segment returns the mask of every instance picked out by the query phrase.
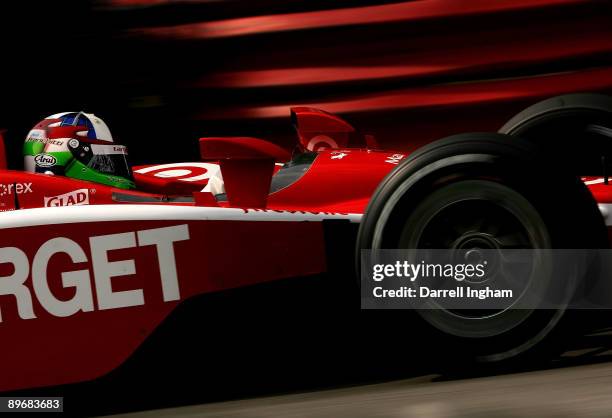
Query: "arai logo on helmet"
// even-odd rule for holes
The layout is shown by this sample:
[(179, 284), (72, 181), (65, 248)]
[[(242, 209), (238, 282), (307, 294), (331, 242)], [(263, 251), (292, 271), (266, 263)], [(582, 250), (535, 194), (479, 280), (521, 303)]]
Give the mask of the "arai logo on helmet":
[(47, 207), (68, 206), (79, 205), (89, 205), (89, 189), (79, 189), (61, 195), (50, 197), (44, 197), (44, 206)]
[(57, 160), (54, 156), (47, 154), (37, 154), (34, 159), (35, 162), (37, 166), (42, 167), (51, 167), (56, 165), (57, 161)]

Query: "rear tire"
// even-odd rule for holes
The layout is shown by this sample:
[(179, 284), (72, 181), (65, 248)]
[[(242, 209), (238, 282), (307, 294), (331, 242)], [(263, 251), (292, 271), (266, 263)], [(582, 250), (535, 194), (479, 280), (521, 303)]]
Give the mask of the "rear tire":
[(553, 97), (537, 103), (523, 110), (509, 120), (498, 132), (518, 137), (536, 145), (545, 152), (549, 159), (557, 159), (557, 166), (562, 166), (576, 175), (587, 176), (598, 176), (603, 173), (602, 164), (602, 156), (612, 159), (612, 97), (600, 94), (584, 93), (578, 93)]

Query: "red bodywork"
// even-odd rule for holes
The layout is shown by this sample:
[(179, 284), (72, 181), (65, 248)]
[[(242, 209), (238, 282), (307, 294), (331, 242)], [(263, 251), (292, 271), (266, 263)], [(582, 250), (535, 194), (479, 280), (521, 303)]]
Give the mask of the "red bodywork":
[(202, 138), (203, 159), (220, 161), (229, 201), (218, 200), (204, 188), (219, 166), (215, 163), (186, 163), (133, 167), (137, 189), (128, 191), (89, 182), (49, 175), (7, 170), (0, 171), (0, 337), (11, 344), (1, 344), (2, 371), (0, 391), (70, 383), (97, 378), (120, 366), (181, 302), (196, 295), (286, 278), (317, 274), (327, 271), (323, 219), (358, 222), (371, 195), (382, 178), (404, 158), (404, 154), (364, 149), (329, 149), (320, 151), (302, 175), (268, 196), (271, 174), (280, 175), (280, 164), (290, 159), (292, 154), (264, 140), (237, 138)]
[[(4, 170), (0, 172), (0, 303), (1, 368), (0, 391), (70, 383), (94, 379), (111, 371), (123, 363), (181, 302), (198, 295), (281, 279), (321, 274), (327, 270), (326, 241), (322, 220), (335, 219), (358, 223), (370, 198), (380, 181), (407, 156), (401, 153), (364, 148), (322, 149), (298, 176), (268, 195), (273, 172), (272, 189), (284, 171), (278, 164), (290, 159), (290, 153), (277, 146), (254, 138), (205, 138), (201, 140), (202, 159), (220, 161), (229, 202), (207, 191), (208, 181), (218, 173), (219, 164), (207, 162), (169, 164), (133, 167), (137, 190), (128, 191), (94, 183), (43, 174)], [(354, 139), (367, 139), (332, 117), (319, 131), (310, 121), (327, 117), (325, 113), (302, 107), (294, 115), (302, 150), (316, 137), (325, 137), (346, 146)], [(589, 179), (590, 186), (605, 212), (607, 203), (612, 203), (612, 189), (597, 179)], [(372, 137), (365, 142), (374, 144)]]

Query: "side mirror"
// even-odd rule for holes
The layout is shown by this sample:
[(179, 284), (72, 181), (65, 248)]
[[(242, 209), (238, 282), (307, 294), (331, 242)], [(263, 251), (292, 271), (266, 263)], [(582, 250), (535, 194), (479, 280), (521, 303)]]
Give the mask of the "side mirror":
[(202, 161), (219, 161), (229, 204), (234, 207), (253, 208), (265, 208), (269, 191), (275, 163), (288, 161), (291, 157), (289, 152), (276, 144), (256, 138), (242, 137), (213, 137), (200, 139), (200, 152)]

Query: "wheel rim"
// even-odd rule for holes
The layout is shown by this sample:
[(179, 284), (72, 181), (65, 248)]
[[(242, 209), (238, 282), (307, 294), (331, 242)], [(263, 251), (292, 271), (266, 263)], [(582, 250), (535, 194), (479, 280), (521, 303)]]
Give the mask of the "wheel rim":
[[(535, 208), (525, 197), (508, 187), (491, 180), (462, 180), (442, 187), (425, 199), (414, 209), (402, 228), (396, 248), (479, 249), (506, 249), (521, 248), (536, 249), (534, 262), (540, 268), (545, 267), (552, 271), (552, 260), (536, 250), (551, 247), (551, 240), (545, 224)], [(470, 339), (494, 337), (512, 330), (520, 325), (534, 313), (534, 309), (517, 309), (516, 303), (502, 310), (471, 312), (461, 312), (457, 310), (441, 309), (433, 304), (427, 309), (417, 309), (419, 315), (438, 330), (451, 335)], [(553, 312), (547, 323), (523, 342), (489, 356), (485, 360), (498, 360), (513, 356), (532, 347), (545, 337), (561, 318), (563, 310)], [(440, 229), (454, 218), (461, 218), (463, 223), (457, 223), (454, 228), (446, 228), (447, 233), (440, 233)], [(478, 225), (476, 221), (486, 213), (485, 222)], [(373, 249), (382, 248), (381, 242)], [(544, 287), (547, 283), (535, 283)], [(398, 199), (389, 201), (397, 204)], [(530, 289), (527, 285), (523, 294)], [(468, 256), (478, 256), (477, 252)]]

